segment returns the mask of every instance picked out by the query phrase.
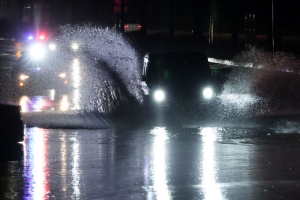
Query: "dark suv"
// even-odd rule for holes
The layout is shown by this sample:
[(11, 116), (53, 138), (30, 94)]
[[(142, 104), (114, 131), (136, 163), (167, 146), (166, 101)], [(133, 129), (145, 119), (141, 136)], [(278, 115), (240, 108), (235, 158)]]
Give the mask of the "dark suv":
[(145, 102), (154, 104), (155, 105), (162, 105), (167, 106), (174, 102), (195, 100), (203, 103), (212, 100), (214, 95), (214, 91), (212, 82), (210, 69), (207, 56), (200, 52), (196, 51), (179, 51), (177, 52), (152, 53), (144, 56), (144, 62), (142, 76), (142, 88), (144, 95)]

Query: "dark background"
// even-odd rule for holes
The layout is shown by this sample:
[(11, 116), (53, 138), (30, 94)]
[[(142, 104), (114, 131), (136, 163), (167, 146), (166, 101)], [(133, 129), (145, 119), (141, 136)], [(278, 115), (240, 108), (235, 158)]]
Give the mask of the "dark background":
[[(230, 40), (232, 45), (237, 47), (241, 42), (248, 46), (258, 45), (264, 40), (263, 46), (270, 50), (272, 49), (272, 39), (274, 38), (276, 51), (282, 49), (282, 44), (288, 42), (299, 42), (298, 36), (300, 32), (299, 19), (300, 21), (298, 2), (297, 0), (183, 0), (125, 0), (127, 11), (124, 15), (124, 19), (130, 18), (135, 20), (142, 24), (142, 31), (144, 34), (161, 33), (163, 32), (172, 35), (190, 35), (202, 38), (213, 44), (209, 39), (213, 34), (211, 38), (226, 37)], [(37, 29), (52, 29), (64, 24), (74, 24), (90, 22), (109, 28), (114, 27), (116, 20), (121, 14), (114, 13), (114, 0), (4, 0), (0, 0), (0, 37), (16, 37), (22, 33), (26, 28)], [(272, 2), (274, 6), (272, 10)]]

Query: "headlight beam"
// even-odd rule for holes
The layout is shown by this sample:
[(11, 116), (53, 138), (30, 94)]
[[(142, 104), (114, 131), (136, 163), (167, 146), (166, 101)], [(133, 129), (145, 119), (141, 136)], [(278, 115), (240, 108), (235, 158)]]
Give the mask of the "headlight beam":
[(161, 90), (158, 90), (154, 92), (154, 98), (157, 102), (161, 102), (164, 101), (165, 97), (165, 93)]

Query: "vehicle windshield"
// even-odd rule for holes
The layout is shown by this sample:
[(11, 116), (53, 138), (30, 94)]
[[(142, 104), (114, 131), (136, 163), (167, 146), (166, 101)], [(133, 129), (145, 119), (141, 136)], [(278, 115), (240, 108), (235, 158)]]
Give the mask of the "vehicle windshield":
[(149, 59), (147, 74), (147, 83), (162, 82), (187, 82), (191, 83), (197, 81), (197, 82), (210, 79), (210, 69), (208, 63), (207, 58), (201, 54), (195, 53), (171, 53), (166, 55), (158, 55), (153, 59)]

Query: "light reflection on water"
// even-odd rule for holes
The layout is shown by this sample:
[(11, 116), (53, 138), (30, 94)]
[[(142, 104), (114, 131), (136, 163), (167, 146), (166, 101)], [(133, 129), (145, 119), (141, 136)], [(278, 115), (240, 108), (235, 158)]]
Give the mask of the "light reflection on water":
[[(120, 199), (126, 199), (132, 195), (138, 199), (160, 200), (175, 199), (210, 199), (218, 200), (230, 198), (228, 190), (236, 189), (231, 186), (227, 187), (229, 182), (237, 185), (242, 178), (245, 182), (252, 180), (247, 169), (257, 168), (257, 163), (248, 162), (252, 156), (250, 151), (255, 150), (256, 146), (235, 143), (239, 141), (242, 133), (250, 137), (249, 129), (234, 133), (234, 129), (207, 127), (188, 129), (171, 129), (163, 127), (156, 127), (149, 131), (117, 132), (113, 130), (62, 130), (31, 128), (27, 129), (26, 138), (24, 144), (24, 193), (25, 199), (47, 199), (51, 198), (62, 199), (103, 199), (107, 198)], [(226, 137), (238, 138), (238, 141), (227, 141), (223, 134), (226, 133)], [(247, 171), (242, 173), (236, 173), (237, 168)], [(250, 185), (248, 192), (252, 189)]]
[(72, 181), (73, 195), (72, 193), (73, 198), (78, 199), (80, 198), (80, 161), (80, 153), (79, 149), (80, 145), (76, 136), (79, 133), (75, 132), (75, 137), (74, 135), (73, 142), (74, 142), (72, 146), (73, 149), (72, 154), (72, 161), (71, 165), (72, 165), (71, 171), (72, 175)]
[[(168, 152), (167, 153), (165, 145), (167, 138), (168, 140), (167, 134), (167, 130), (163, 127), (155, 127), (150, 133), (154, 135), (156, 135), (155, 136), (152, 147), (152, 160), (151, 164), (153, 165), (151, 171), (151, 175), (150, 177), (153, 181), (153, 188), (155, 192), (156, 196), (156, 199), (161, 200), (167, 200), (172, 199), (171, 193), (170, 193), (168, 185), (167, 174), (167, 167), (166, 160)], [(148, 198), (152, 199), (152, 197), (148, 195)]]
[[(114, 178), (116, 171), (114, 171), (114, 161), (116, 157), (114, 148), (114, 144), (109, 141), (114, 137), (114, 133), (110, 130), (60, 130), (33, 128), (28, 128), (26, 134), (24, 145), (24, 172), (25, 176), (24, 195), (25, 199), (50, 199), (54, 198), (59, 199), (78, 199), (87, 198), (86, 187), (96, 187), (103, 192), (97, 190), (90, 192), (102, 196), (109, 194), (114, 194), (115, 186), (117, 179)], [(97, 166), (100, 168), (93, 168)]]
[[(166, 144), (169, 139), (168, 134), (168, 130), (164, 127), (156, 127), (150, 131), (150, 134), (154, 136), (153, 142), (151, 146), (151, 155), (150, 160), (146, 159), (145, 166), (145, 175), (144, 173), (145, 183), (149, 188), (147, 196), (147, 199), (158, 199), (156, 200), (165, 199), (174, 199), (174, 187), (170, 181), (173, 177), (172, 173), (181, 174), (189, 174), (191, 169), (187, 168), (185, 172), (179, 171), (173, 171), (174, 169), (170, 168), (173, 161), (169, 159), (182, 160), (183, 164), (189, 164), (194, 162), (194, 160), (187, 160), (191, 163), (185, 163), (185, 158), (172, 157), (173, 153), (167, 151)], [(215, 145), (217, 141), (219, 132), (217, 128), (206, 127), (199, 130), (199, 135), (201, 135), (201, 140), (194, 143), (201, 151), (199, 163), (199, 167), (200, 171), (197, 172), (200, 182), (195, 182), (196, 186), (200, 186), (200, 191), (196, 192), (194, 195), (200, 198), (203, 194), (203, 199), (212, 200), (219, 200), (226, 199), (217, 180), (218, 176), (217, 171), (217, 163), (215, 153)], [(176, 149), (172, 148), (173, 152)]]
[[(51, 187), (50, 180), (52, 179), (50, 171), (55, 169), (51, 168), (48, 152), (51, 149), (48, 149), (49, 141), (49, 131), (46, 129), (35, 128), (27, 129), (24, 145), (24, 164), (25, 182), (28, 184), (25, 188), (25, 199), (47, 199), (51, 198), (51, 190), (54, 190)], [(59, 196), (67, 197), (69, 192), (69, 180), (67, 175), (71, 173), (71, 188), (72, 192), (71, 196), (75, 199), (80, 199), (80, 171), (80, 145), (78, 140), (76, 136), (78, 134), (75, 130), (73, 139), (71, 138), (72, 143), (71, 148), (71, 152), (69, 152), (68, 147), (68, 140), (66, 136), (66, 133), (62, 131), (61, 133), (60, 155), (55, 159), (60, 160), (61, 165), (58, 170), (60, 170), (60, 177), (58, 182), (61, 182), (60, 189), (61, 187), (62, 192)], [(49, 152), (53, 153), (53, 149)], [(70, 173), (69, 171), (69, 164), (70, 165)]]
[(31, 128), (27, 129), (24, 145), (24, 170), (15, 168), (11, 171), (4, 165), (4, 173), (2, 177), (3, 167), (0, 163), (0, 186), (4, 186), (6, 191), (0, 191), (0, 198), (9, 195), (19, 196), (23, 199), (152, 199), (230, 199), (243, 195), (258, 199), (254, 197), (269, 197), (276, 193), (269, 193), (259, 190), (263, 187), (268, 188), (271, 182), (285, 189), (290, 189), (291, 184), (298, 185), (300, 179), (295, 180), (299, 175), (297, 157), (299, 157), (299, 134), (287, 134), (269, 133), (261, 129), (221, 128), (207, 127), (187, 129), (173, 129), (161, 127), (156, 127), (150, 131), (146, 130), (122, 131), (118, 132), (114, 130), (62, 130)]
[[(27, 184), (25, 194), (25, 199), (46, 199), (54, 197), (63, 198), (81, 199), (87, 195), (85, 191), (91, 186), (102, 190), (100, 192), (92, 191), (96, 196), (107, 195), (112, 195), (117, 191), (115, 187), (120, 179), (132, 181), (131, 175), (123, 177), (127, 170), (134, 166), (134, 162), (127, 166), (118, 166), (112, 165), (111, 160), (116, 160), (122, 152), (111, 151), (112, 143), (107, 146), (107, 137), (110, 138), (107, 134), (102, 135), (103, 140), (98, 137), (98, 142), (92, 141), (92, 137), (86, 136), (92, 132), (79, 130), (59, 131), (48, 130), (36, 128), (28, 129), (24, 146), (25, 181)], [(172, 133), (166, 127), (156, 127), (150, 131), (150, 141), (149, 146), (144, 147), (146, 159), (144, 165), (143, 182), (146, 189), (145, 195), (147, 199), (167, 200), (176, 198), (177, 185), (172, 185), (172, 180), (176, 182), (178, 177), (174, 175), (179, 173), (185, 176), (192, 172), (193, 168), (185, 168), (186, 171), (174, 171), (178, 166), (171, 165), (179, 159), (181, 164), (197, 163), (199, 170), (194, 172), (200, 177), (193, 182), (188, 182), (194, 180), (184, 177), (182, 181), (187, 188), (197, 185), (200, 190), (193, 194), (195, 198), (204, 195), (204, 199), (212, 199), (219, 200), (225, 198), (217, 181), (217, 168), (215, 146), (219, 133), (217, 128), (202, 128), (197, 132), (202, 140), (197, 140), (190, 144), (197, 149), (201, 148), (199, 152), (200, 160), (192, 160), (188, 157), (184, 158), (177, 158), (180, 154), (174, 153), (175, 147), (171, 145), (172, 152), (167, 148), (172, 137)], [(98, 157), (99, 167), (91, 171), (90, 164), (86, 163), (86, 158), (92, 159), (93, 166), (98, 165), (93, 160)], [(59, 141), (57, 137), (53, 137), (53, 133), (59, 134)], [(55, 165), (55, 160), (59, 161), (59, 166)], [(138, 134), (137, 137), (144, 137), (143, 134)], [(88, 141), (88, 143), (83, 143), (83, 141)], [(129, 158), (134, 155), (129, 154)], [(118, 176), (122, 174), (122, 179)], [(139, 186), (142, 190), (143, 185)], [(56, 146), (57, 150), (52, 148)], [(99, 130), (99, 134), (103, 131)], [(88, 185), (92, 183), (96, 185)]]
[[(60, 150), (61, 162), (61, 174), (67, 174), (67, 169), (68, 165), (67, 160), (68, 162), (67, 146), (66, 141), (67, 143), (66, 134), (63, 132), (62, 131), (61, 142), (62, 142)], [(62, 181), (61, 187), (64, 193), (66, 192), (68, 188), (67, 185), (68, 185), (67, 181), (66, 176), (62, 176)]]
[(218, 133), (218, 132), (217, 128), (212, 128), (208, 127), (206, 128), (200, 129), (200, 134), (202, 137), (203, 144), (202, 147), (202, 159), (200, 163), (201, 163), (202, 167), (202, 175), (200, 178), (202, 181), (202, 186), (204, 193), (204, 195), (205, 199), (210, 200), (219, 200), (224, 199), (219, 185), (216, 181), (217, 175), (215, 151), (215, 143), (217, 139)]
[(24, 164), (25, 180), (28, 185), (28, 189), (25, 192), (25, 199), (34, 199), (32, 200), (48, 199), (48, 194), (50, 191), (50, 186), (48, 180), (49, 177), (48, 156), (47, 142), (48, 138), (48, 131), (44, 129), (33, 128), (27, 130), (24, 146)]

